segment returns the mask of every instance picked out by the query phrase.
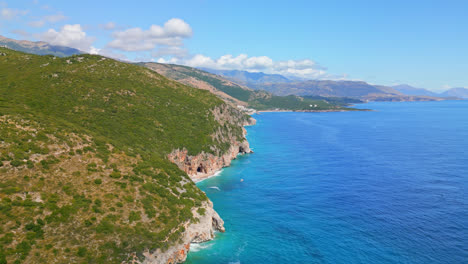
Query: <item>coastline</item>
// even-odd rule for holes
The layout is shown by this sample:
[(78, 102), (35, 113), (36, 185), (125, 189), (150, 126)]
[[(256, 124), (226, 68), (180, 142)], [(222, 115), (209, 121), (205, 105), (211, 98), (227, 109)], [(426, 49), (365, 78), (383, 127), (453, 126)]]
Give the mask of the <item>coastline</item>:
[(195, 182), (193, 183), (198, 183), (210, 178), (219, 176), (223, 170), (223, 168), (217, 170), (212, 173), (207, 174), (197, 175), (193, 178), (191, 176), (191, 179)]
[[(158, 250), (152, 253), (148, 252), (144, 252), (145, 260), (140, 264), (157, 264), (161, 263), (170, 264), (183, 263), (186, 259), (192, 244), (198, 244), (209, 241), (214, 239), (216, 232), (225, 232), (224, 223), (222, 219), (214, 209), (212, 202), (209, 200), (203, 203), (204, 213), (202, 214), (193, 208), (192, 213), (198, 221), (194, 222), (190, 221), (182, 224), (185, 230), (183, 238), (178, 244), (171, 247), (165, 252)], [(246, 138), (247, 130), (243, 127), (257, 124), (256, 121), (251, 115), (248, 120), (244, 120), (242, 124), (242, 139), (232, 138), (230, 147), (223, 155), (217, 156), (213, 154), (203, 152), (193, 156), (188, 155), (187, 149), (177, 149), (167, 155), (168, 159), (182, 170), (186, 172), (192, 181), (196, 183), (200, 182), (206, 179), (220, 175), (222, 169), (231, 165), (232, 160), (236, 159), (238, 155), (248, 154), (253, 153)]]
[(358, 109), (351, 108), (347, 109), (340, 109), (332, 110), (334, 109), (324, 110), (261, 110), (256, 112), (259, 113), (264, 113), (283, 112), (288, 112), (292, 113), (297, 112), (318, 113), (331, 112), (343, 112), (362, 111), (374, 111), (371, 109)]

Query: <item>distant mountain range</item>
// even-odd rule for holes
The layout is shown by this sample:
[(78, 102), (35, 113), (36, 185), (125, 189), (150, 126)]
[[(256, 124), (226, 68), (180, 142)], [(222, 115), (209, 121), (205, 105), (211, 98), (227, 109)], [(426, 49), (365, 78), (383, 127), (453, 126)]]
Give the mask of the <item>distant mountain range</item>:
[[(153, 69), (170, 78), (189, 85), (194, 86), (193, 82), (200, 82), (208, 73), (213, 74), (210, 78), (211, 84), (197, 85), (203, 88), (215, 93), (220, 97), (237, 104), (251, 100), (252, 90), (261, 90), (271, 93), (276, 96), (284, 96), (293, 95), (297, 96), (340, 97), (355, 98), (360, 100), (379, 101), (427, 101), (461, 98), (468, 99), (468, 88), (454, 88), (442, 93), (435, 93), (426, 89), (413, 87), (405, 84), (388, 87), (390, 86), (375, 85), (360, 81), (303, 80), (299, 78), (289, 77), (278, 74), (269, 74), (261, 72), (252, 72), (237, 70), (219, 70), (204, 68), (197, 69), (179, 65), (173, 65), (166, 67), (156, 64), (146, 66)], [(0, 46), (24, 52), (40, 55), (51, 55), (63, 57), (85, 53), (75, 48), (52, 45), (45, 42), (35, 42), (23, 40), (16, 40), (0, 36)], [(213, 81), (218, 87), (213, 89)], [(189, 76), (193, 73), (197, 76)]]
[(441, 96), (446, 97), (456, 97), (466, 99), (468, 99), (468, 89), (466, 88), (461, 87), (457, 88), (452, 88), (440, 94)]
[[(343, 107), (356, 103), (362, 103), (359, 99), (312, 96), (310, 97), (302, 97), (294, 95), (280, 96), (261, 90), (254, 90), (231, 81), (226, 77), (207, 72), (200, 69), (177, 65), (148, 62), (138, 64), (146, 67), (166, 77), (196, 88), (210, 91), (226, 102), (236, 105), (251, 108), (258, 110), (280, 110), (312, 111), (351, 110)], [(258, 83), (262, 79), (274, 79), (263, 73), (255, 74), (247, 73), (244, 79), (249, 80), (253, 77)], [(243, 72), (237, 70), (237, 76), (244, 76)]]
[(410, 86), (410, 85), (403, 84), (401, 85), (392, 86), (394, 89), (399, 91), (404, 94), (410, 95), (427, 96), (439, 97), (450, 98), (459, 98), (468, 99), (468, 89), (466, 88), (461, 87), (457, 88), (452, 88), (444, 92), (440, 93), (436, 93), (423, 88), (418, 88)]
[(214, 70), (205, 68), (204, 70), (224, 77), (234, 82), (242, 84), (256, 90), (264, 90), (280, 96), (290, 95), (307, 96), (340, 97), (348, 97), (374, 101), (424, 101), (443, 100), (440, 95), (431, 92), (423, 89), (420, 92), (408, 93), (418, 88), (409, 87), (403, 92), (403, 86), (396, 88), (401, 88), (402, 90), (397, 89), (393, 87), (378, 85), (374, 85), (361, 81), (342, 81), (320, 80), (296, 80), (277, 74), (267, 74), (260, 72), (252, 73), (252, 72), (233, 70)]
[(52, 45), (48, 43), (40, 41), (36, 42), (31, 41), (10, 39), (0, 35), (0, 46), (23, 52), (35, 54), (40, 55), (52, 55), (60, 57), (64, 57), (74, 55), (82, 54), (85, 53), (77, 49), (68, 47)]
[(407, 95), (426, 96), (436, 96), (434, 97), (441, 96), (438, 94), (423, 88), (419, 88), (413, 87), (409, 85), (405, 84), (402, 84), (398, 85), (392, 86), (392, 88), (402, 93)]
[(267, 83), (288, 83), (294, 81), (280, 74), (268, 74), (261, 72), (252, 72), (237, 70), (218, 70), (206, 68), (199, 68), (202, 70), (225, 77), (225, 78), (240, 84), (247, 85), (259, 85)]

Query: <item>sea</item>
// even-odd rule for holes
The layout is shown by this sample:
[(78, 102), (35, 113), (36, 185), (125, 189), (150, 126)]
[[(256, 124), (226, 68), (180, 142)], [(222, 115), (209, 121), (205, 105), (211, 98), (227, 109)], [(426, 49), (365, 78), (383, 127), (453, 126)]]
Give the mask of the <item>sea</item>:
[(216, 210), (225, 221), (226, 233), (217, 233), (213, 241), (192, 245), (186, 263), (208, 264), (239, 263), (245, 264), (274, 263), (418, 263), (422, 264), (441, 263), (454, 264), (468, 263), (468, 101), (444, 101), (440, 102), (380, 102), (361, 104), (355, 107), (374, 111), (361, 111), (314, 113), (282, 112), (256, 114), (257, 124), (247, 128), (249, 142), (255, 153), (238, 157), (218, 175), (197, 184), (213, 202)]

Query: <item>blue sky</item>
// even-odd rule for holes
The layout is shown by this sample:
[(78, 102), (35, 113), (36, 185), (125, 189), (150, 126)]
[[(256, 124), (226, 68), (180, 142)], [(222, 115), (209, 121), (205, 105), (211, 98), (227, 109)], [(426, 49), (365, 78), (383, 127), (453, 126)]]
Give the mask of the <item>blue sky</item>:
[(341, 79), (362, 80), (377, 84), (390, 85), (403, 83), (435, 90), (443, 90), (449, 87), (468, 87), (468, 1), (377, 1), (243, 1), (180, 0), (154, 1), (100, 1), (24, 0), (0, 1), (0, 34), (11, 38), (48, 41), (54, 44), (71, 46), (87, 51), (124, 59), (167, 62), (224, 69), (235, 69), (276, 73), (314, 79)]

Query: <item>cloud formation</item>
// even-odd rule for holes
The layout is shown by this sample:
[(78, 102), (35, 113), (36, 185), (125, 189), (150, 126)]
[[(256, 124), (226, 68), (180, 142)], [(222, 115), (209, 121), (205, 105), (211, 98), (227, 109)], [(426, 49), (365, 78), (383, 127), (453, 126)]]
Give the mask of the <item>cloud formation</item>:
[(182, 20), (177, 18), (169, 19), (163, 26), (156, 25), (152, 25), (147, 31), (140, 28), (133, 28), (122, 31), (117, 31), (112, 34), (113, 40), (107, 45), (108, 47), (123, 51), (149, 51), (153, 50), (158, 46), (173, 46), (175, 47), (183, 45), (183, 40), (192, 36), (193, 32), (189, 24)]
[(11, 20), (17, 18), (17, 17), (26, 15), (29, 11), (28, 10), (24, 10), (9, 8), (5, 6), (0, 9), (0, 18), (6, 20)]
[(43, 19), (48, 22), (50, 23), (54, 23), (65, 20), (68, 18), (61, 13), (57, 13), (57, 14), (47, 16), (46, 15)]
[(55, 45), (65, 46), (75, 48), (87, 52), (93, 51), (93, 47), (91, 46), (95, 39), (86, 35), (86, 32), (84, 32), (80, 24), (76, 24), (72, 25), (65, 25), (58, 31), (51, 29), (45, 32), (36, 35), (37, 38), (44, 41), (49, 43)]
[(34, 21), (28, 22), (28, 25), (31, 27), (39, 28), (44, 26), (45, 25), (45, 21), (43, 20), (36, 20), (38, 21)]
[[(67, 24), (59, 29), (51, 28), (43, 33), (31, 34), (16, 29), (14, 33), (29, 38), (35, 38), (51, 44), (76, 48), (85, 52), (103, 55), (123, 60), (153, 60), (163, 63), (181, 64), (193, 67), (201, 67), (224, 70), (243, 70), (253, 72), (263, 72), (271, 74), (279, 74), (291, 77), (298, 77), (306, 79), (344, 79), (344, 76), (329, 75), (326, 68), (319, 65), (314, 61), (309, 59), (297, 60), (286, 60), (276, 61), (266, 56), (249, 56), (245, 54), (235, 55), (229, 54), (214, 58), (200, 54), (192, 55), (184, 45), (185, 40), (192, 37), (193, 31), (190, 25), (182, 19), (172, 17), (162, 25), (152, 25), (146, 29), (139, 27), (124, 29), (112, 21), (98, 25), (94, 28), (112, 32), (106, 45), (96, 48), (93, 44), (96, 39), (88, 35), (80, 24)], [(61, 12), (44, 16), (27, 24), (31, 27), (39, 28), (68, 19)], [(26, 15), (28, 11), (8, 8), (7, 6), (0, 6), (0, 16), (4, 19), (12, 19), (22, 15)]]
[(99, 27), (102, 29), (107, 30), (114, 30), (116, 28), (116, 24), (113, 22), (109, 22), (105, 24), (101, 24)]
[(47, 23), (54, 23), (62, 21), (67, 19), (68, 18), (61, 13), (57, 13), (57, 14), (50, 15), (42, 17), (42, 19), (34, 21), (29, 22), (28, 25), (32, 27), (36, 27), (37, 28), (42, 27)]
[(215, 59), (202, 55), (198, 54), (188, 58), (177, 58), (167, 59), (159, 58), (157, 61), (161, 63), (174, 63), (182, 64), (193, 67), (211, 68), (221, 70), (242, 70), (256, 72), (260, 71), (271, 74), (281, 74), (281, 75), (298, 77), (306, 79), (317, 79), (326, 78), (339, 79), (339, 77), (328, 74), (325, 68), (313, 61), (308, 59), (300, 60), (294, 60), (276, 61), (266, 56), (250, 57), (246, 54), (242, 54), (237, 56), (229, 55), (225, 55)]

